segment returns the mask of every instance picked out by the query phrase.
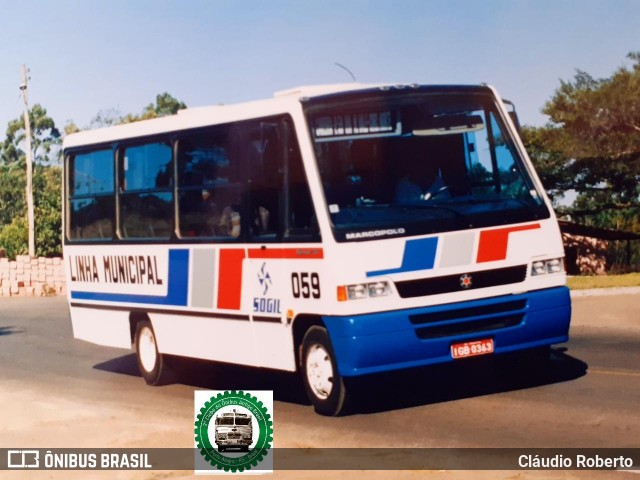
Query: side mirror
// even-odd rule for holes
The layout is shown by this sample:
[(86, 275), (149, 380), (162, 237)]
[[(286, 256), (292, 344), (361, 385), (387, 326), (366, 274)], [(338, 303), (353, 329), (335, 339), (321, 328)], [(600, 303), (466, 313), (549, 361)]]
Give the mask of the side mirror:
[(521, 128), (518, 116), (516, 111), (515, 106), (511, 101), (503, 99), (503, 102), (507, 109), (508, 114), (516, 128), (517, 132), (519, 133), (521, 132)]

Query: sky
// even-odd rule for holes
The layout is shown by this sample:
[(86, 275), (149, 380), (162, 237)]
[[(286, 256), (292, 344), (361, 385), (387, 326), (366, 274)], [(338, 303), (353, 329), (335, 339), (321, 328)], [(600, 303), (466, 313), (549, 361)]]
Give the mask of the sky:
[(351, 76), (335, 63), (347, 66), (361, 83), (477, 84), (489, 83), (516, 105), (522, 124), (543, 125), (548, 118), (540, 111), (563, 80), (571, 80), (579, 68), (598, 78), (610, 76), (616, 69), (629, 64), (627, 53), (640, 50), (640, 0), (270, 0), (82, 0), (30, 1), (0, 0), (3, 21), (0, 30), (0, 139), (8, 122), (22, 114), (19, 88), (23, 63), (30, 69), (29, 104), (41, 103), (61, 129), (69, 120), (85, 128), (100, 111), (116, 110), (121, 114), (138, 113), (165, 91), (192, 107), (223, 103), (227, 104), (269, 97), (276, 91), (304, 85), (351, 82)]

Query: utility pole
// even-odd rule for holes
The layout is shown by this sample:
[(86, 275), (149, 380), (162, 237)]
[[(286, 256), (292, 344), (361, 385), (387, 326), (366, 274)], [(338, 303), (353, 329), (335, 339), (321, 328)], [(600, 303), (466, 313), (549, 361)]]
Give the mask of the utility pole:
[(34, 208), (33, 190), (32, 186), (33, 170), (33, 165), (31, 143), (31, 129), (29, 116), (28, 95), (27, 91), (28, 71), (26, 65), (22, 65), (22, 82), (20, 88), (24, 104), (25, 143), (26, 167), (26, 195), (28, 223), (28, 253), (31, 258), (35, 257)]

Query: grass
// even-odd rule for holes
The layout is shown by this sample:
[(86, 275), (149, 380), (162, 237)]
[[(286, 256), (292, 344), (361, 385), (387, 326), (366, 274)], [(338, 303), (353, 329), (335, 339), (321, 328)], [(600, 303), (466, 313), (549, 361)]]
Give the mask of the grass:
[(630, 274), (593, 276), (581, 276), (569, 277), (567, 281), (569, 287), (574, 290), (581, 289), (604, 288), (640, 286), (640, 273), (628, 273)]

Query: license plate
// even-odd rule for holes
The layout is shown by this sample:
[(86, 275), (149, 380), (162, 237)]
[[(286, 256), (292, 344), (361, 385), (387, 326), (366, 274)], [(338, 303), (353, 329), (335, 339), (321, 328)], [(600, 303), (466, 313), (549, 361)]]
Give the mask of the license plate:
[(454, 344), (451, 347), (451, 354), (454, 359), (490, 354), (494, 352), (494, 344), (493, 339), (485, 339), (483, 340)]

